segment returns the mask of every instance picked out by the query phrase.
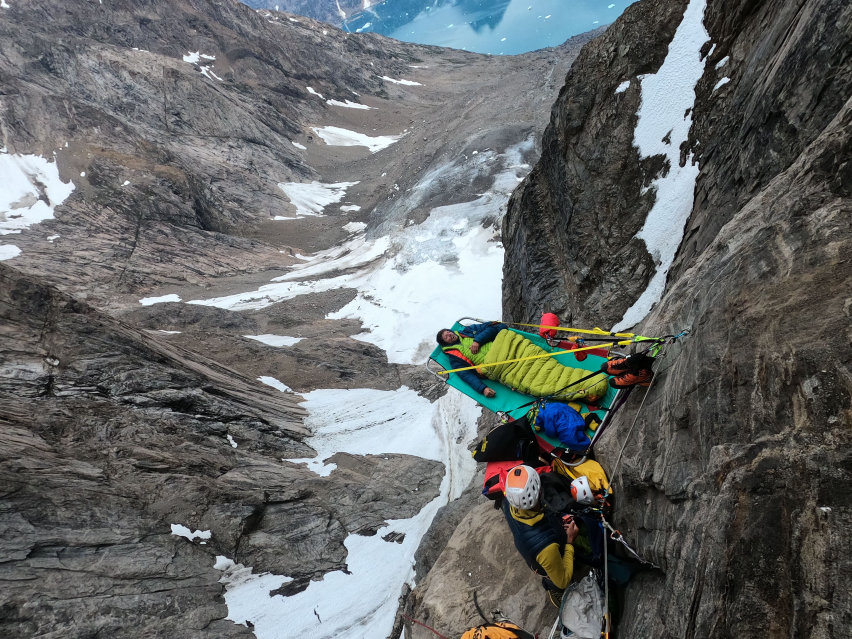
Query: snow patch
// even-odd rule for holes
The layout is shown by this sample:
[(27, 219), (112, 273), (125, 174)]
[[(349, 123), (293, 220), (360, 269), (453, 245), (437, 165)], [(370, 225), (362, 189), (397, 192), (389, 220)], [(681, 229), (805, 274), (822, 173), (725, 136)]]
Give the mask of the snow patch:
[(312, 127), (312, 129), (327, 145), (336, 146), (364, 146), (368, 148), (371, 153), (375, 153), (391, 145), (400, 139), (403, 135), (374, 136), (370, 136), (334, 126), (326, 126), (324, 127)]
[(291, 388), (286, 385), (273, 377), (267, 376), (261, 376), (256, 379), (261, 382), (283, 392), (294, 392)]
[(711, 93), (713, 93), (726, 84), (730, 82), (730, 78), (728, 77), (722, 77), (714, 86)]
[(174, 535), (183, 537), (191, 541), (197, 538), (206, 541), (201, 541), (200, 543), (205, 544), (211, 537), (211, 531), (205, 531), (197, 530), (191, 533), (190, 529), (185, 526), (178, 524), (171, 524), (171, 534)]
[(422, 86), (421, 83), (414, 81), (403, 79), (394, 79), (387, 76), (381, 76), (381, 79), (392, 83), (397, 84), (408, 86)]
[(291, 144), (297, 148), (302, 149), (300, 150), (305, 150), (308, 148), (307, 147), (297, 142), (293, 141), (291, 141)]
[(180, 302), (181, 300), (180, 296), (176, 294), (169, 294), (164, 296), (152, 297), (141, 298), (138, 302), (144, 306), (148, 306), (159, 303), (172, 302)]
[(9, 244), (0, 244), (0, 261), (12, 259), (20, 255), (21, 251), (19, 247), (15, 245)]
[(331, 99), (326, 101), (329, 105), (355, 109), (366, 110), (370, 110), (374, 108), (366, 105), (354, 102), (347, 100), (343, 102), (336, 100)]
[(357, 233), (367, 228), (367, 224), (362, 222), (351, 222), (341, 227), (345, 230), (350, 233)]
[(221, 82), (223, 79), (216, 75), (212, 70), (207, 67), (200, 67), (200, 72), (206, 77), (210, 79), (214, 79)]
[[(346, 189), (359, 183), (357, 182), (343, 182), (332, 184), (325, 184), (314, 181), (308, 184), (300, 183), (279, 183), (278, 186), (296, 208), (296, 216), (315, 216), (322, 215), (326, 206), (340, 201), (345, 197)], [(289, 219), (282, 216), (274, 216), (276, 220)]]
[(361, 207), (358, 205), (343, 205), (339, 207), (342, 212), (355, 212), (361, 210)]
[(40, 156), (9, 154), (4, 146), (0, 151), (0, 229), (0, 235), (18, 233), (34, 225), (54, 217), (55, 207), (63, 203), (75, 189), (73, 182), (64, 182), (60, 179), (57, 161), (48, 160)]
[(243, 337), (261, 342), (274, 347), (286, 347), (293, 346), (304, 339), (300, 338), (270, 334), (264, 334), (262, 335), (244, 335)]
[(237, 448), (238, 446), (237, 442), (234, 439), (231, 434), (227, 434), (226, 437), (229, 443), (232, 447), (233, 448)]
[(616, 94), (622, 93), (628, 89), (630, 85), (630, 81), (626, 80), (619, 84), (615, 91)]
[(656, 265), (656, 270), (646, 289), (611, 330), (618, 331), (635, 325), (643, 319), (663, 294), (667, 274), (683, 236), (684, 227), (692, 210), (695, 182), (699, 171), (688, 156), (684, 166), (680, 167), (680, 146), (687, 138), (692, 122), (692, 110), (695, 100), (695, 86), (704, 71), (699, 50), (710, 38), (702, 22), (707, 0), (691, 0), (685, 11), (684, 16), (669, 46), (667, 57), (657, 73), (645, 75), (640, 82), (642, 96), (633, 140), (642, 158), (664, 154), (670, 170), (664, 177), (658, 177), (650, 187), (656, 191), (655, 202), (642, 228), (636, 236), (643, 240)]
[(324, 96), (320, 93), (319, 93), (310, 86), (305, 87), (309, 93), (313, 95), (317, 96), (322, 99), (324, 99)]
[(718, 70), (725, 66), (729, 60), (730, 56), (726, 56), (720, 60), (715, 66), (715, 69)]

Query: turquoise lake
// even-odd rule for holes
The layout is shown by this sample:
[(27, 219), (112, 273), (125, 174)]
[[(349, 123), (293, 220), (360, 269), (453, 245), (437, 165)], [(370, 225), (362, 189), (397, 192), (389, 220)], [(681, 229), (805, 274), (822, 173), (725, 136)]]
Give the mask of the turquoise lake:
[(510, 55), (561, 44), (570, 37), (612, 23), (632, 2), (627, 0), (426, 0), (385, 0), (352, 17), (342, 25), (345, 30), (356, 32), (374, 32), (403, 41), (440, 46), (498, 55)]

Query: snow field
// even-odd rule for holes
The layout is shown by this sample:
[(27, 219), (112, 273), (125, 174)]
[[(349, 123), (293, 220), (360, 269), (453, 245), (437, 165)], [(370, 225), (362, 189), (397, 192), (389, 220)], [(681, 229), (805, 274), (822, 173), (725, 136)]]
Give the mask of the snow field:
[(370, 136), (334, 126), (326, 126), (322, 127), (312, 127), (312, 129), (327, 145), (334, 146), (363, 146), (368, 148), (371, 153), (375, 153), (389, 146), (399, 140), (403, 135)]
[[(404, 387), (396, 391), (379, 391), (371, 389), (319, 390), (305, 395), (309, 416), (306, 423), (315, 434), (305, 442), (318, 451), (314, 469), (324, 476), (333, 471), (333, 464), (325, 465), (322, 460), (341, 450), (355, 454), (409, 454), (442, 461), (454, 471), (444, 476), (439, 495), (414, 517), (402, 520), (390, 520), (373, 536), (350, 535), (344, 542), (347, 552), (347, 572), (333, 572), (310, 584), (306, 590), (290, 597), (270, 596), (270, 592), (291, 581), (291, 577), (266, 573), (255, 575), (252, 570), (225, 557), (217, 557), (215, 567), (224, 572), (221, 582), (227, 585), (225, 597), (229, 612), (228, 618), (238, 623), (252, 622), (257, 639), (281, 638), (281, 628), (287, 628), (286, 636), (331, 639), (344, 636), (354, 639), (371, 639), (388, 635), (392, 628), (401, 587), (414, 578), (414, 553), (439, 507), (460, 495), (475, 473), (475, 464), (466, 449), (454, 445), (455, 440), (468, 441), (475, 437), (475, 426), (480, 410), (474, 401), (459, 393), (450, 393), (433, 404)], [(391, 532), (405, 535), (400, 543), (382, 539)], [(294, 464), (306, 460), (285, 460)]]
[[(0, 236), (20, 233), (34, 225), (49, 219), (53, 219), (55, 207), (65, 201), (75, 189), (73, 182), (63, 182), (59, 176), (57, 163), (35, 155), (10, 154), (4, 146), (0, 151), (0, 220)], [(0, 260), (11, 259), (21, 254), (20, 248), (12, 244), (0, 244)]]
[[(326, 206), (339, 202), (345, 197), (346, 189), (359, 183), (357, 182), (343, 182), (331, 184), (324, 184), (316, 181), (309, 183), (279, 183), (278, 187), (282, 190), (296, 209), (297, 216), (315, 216), (322, 215)], [(290, 219), (283, 216), (275, 216), (275, 220)]]

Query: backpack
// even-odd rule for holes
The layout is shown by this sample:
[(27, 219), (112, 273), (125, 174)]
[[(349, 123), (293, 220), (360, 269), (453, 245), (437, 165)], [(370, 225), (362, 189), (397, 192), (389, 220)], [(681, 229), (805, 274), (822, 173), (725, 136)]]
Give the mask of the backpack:
[(531, 466), (530, 461), (536, 460), (538, 456), (538, 448), (534, 445), (535, 439), (528, 420), (525, 416), (519, 419), (502, 424), (493, 429), (480, 441), (472, 452), (473, 458), (478, 462), (511, 461), (520, 460), (516, 463), (526, 463)]

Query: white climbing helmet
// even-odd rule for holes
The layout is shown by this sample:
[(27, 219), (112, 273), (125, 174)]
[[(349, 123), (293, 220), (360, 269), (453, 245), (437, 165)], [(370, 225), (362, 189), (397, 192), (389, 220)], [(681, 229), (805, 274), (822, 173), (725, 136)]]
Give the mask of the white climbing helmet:
[(505, 484), (504, 493), (510, 505), (516, 508), (526, 510), (533, 508), (538, 504), (541, 486), (541, 481), (538, 473), (532, 467), (525, 465), (519, 465), (509, 469)]
[(571, 482), (571, 492), (573, 500), (581, 504), (588, 505), (593, 504), (595, 499), (587, 477), (585, 476), (581, 476)]

